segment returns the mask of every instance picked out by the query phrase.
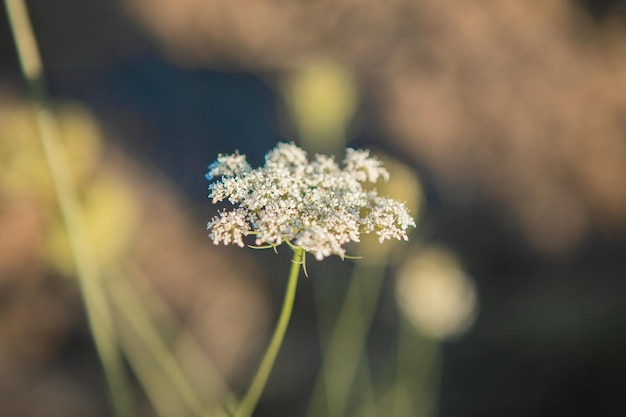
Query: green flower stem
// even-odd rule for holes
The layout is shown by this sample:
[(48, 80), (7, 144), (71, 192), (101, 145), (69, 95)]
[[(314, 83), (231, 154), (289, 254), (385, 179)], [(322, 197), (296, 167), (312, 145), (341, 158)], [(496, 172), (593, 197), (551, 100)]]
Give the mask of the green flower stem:
[(47, 90), (44, 80), (42, 63), (26, 7), (23, 0), (5, 0), (5, 5), (19, 60), (33, 104), (36, 124), (43, 150), (57, 198), (61, 215), (67, 231), (71, 251), (75, 262), (79, 285), (85, 304), (86, 312), (96, 348), (102, 363), (115, 415), (120, 416), (132, 416), (132, 410), (129, 390), (120, 353), (116, 344), (112, 318), (105, 295), (102, 290), (100, 273), (90, 249), (83, 225), (81, 209), (76, 191), (71, 182), (57, 124), (47, 97)]
[(252, 414), (260, 398), (269, 376), (284, 337), (291, 315), (293, 307), (300, 268), (303, 262), (304, 250), (300, 248), (293, 248), (292, 264), (282, 307), (277, 324), (272, 337), (268, 348), (262, 360), (258, 370), (251, 384), (240, 405), (236, 415), (238, 417), (250, 417)]

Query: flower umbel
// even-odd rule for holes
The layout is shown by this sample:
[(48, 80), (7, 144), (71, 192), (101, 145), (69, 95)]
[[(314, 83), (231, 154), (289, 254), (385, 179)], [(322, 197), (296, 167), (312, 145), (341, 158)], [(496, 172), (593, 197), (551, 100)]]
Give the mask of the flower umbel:
[(209, 196), (214, 203), (227, 200), (234, 205), (234, 209), (222, 211), (208, 223), (207, 228), (214, 243), (235, 244), (244, 247), (243, 236), (256, 235), (255, 244), (274, 247), (284, 242), (314, 254), (318, 261), (332, 254), (345, 257), (343, 245), (351, 241), (359, 242), (361, 233), (376, 233), (381, 243), (386, 239), (408, 240), (407, 227), (416, 225), (404, 204), (391, 198), (379, 197), (375, 191), (366, 191), (362, 184), (366, 182), (375, 183), (381, 177), (388, 181), (389, 175), (378, 160), (370, 155), (368, 150), (347, 149), (341, 168), (332, 157), (317, 155), (309, 162), (306, 152), (293, 143), (280, 143), (267, 154), (264, 167), (252, 169), (243, 155), (237, 153), (230, 155), (219, 155), (217, 160), (208, 167), (207, 180), (222, 177), (209, 185)]

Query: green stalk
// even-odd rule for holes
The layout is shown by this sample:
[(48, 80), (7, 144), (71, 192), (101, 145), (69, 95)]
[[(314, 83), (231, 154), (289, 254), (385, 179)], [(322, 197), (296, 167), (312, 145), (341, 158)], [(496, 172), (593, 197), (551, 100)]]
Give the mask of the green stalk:
[(97, 351), (101, 360), (115, 415), (126, 417), (133, 415), (128, 386), (121, 357), (115, 342), (112, 316), (104, 293), (101, 286), (101, 276), (90, 249), (83, 225), (81, 209), (76, 191), (71, 183), (68, 166), (60, 139), (60, 133), (49, 102), (43, 74), (43, 66), (24, 0), (4, 0), (7, 14), (21, 67), (33, 105), (39, 137), (57, 198), (62, 219), (66, 228), (72, 254), (75, 262), (81, 293), (85, 303), (86, 313)]
[(254, 378), (237, 411), (236, 417), (250, 417), (255, 409), (263, 391), (272, 368), (281, 345), (290, 319), (294, 303), (298, 276), (303, 261), (304, 253), (303, 249), (294, 247), (291, 267), (286, 290), (280, 315), (268, 348), (262, 360), (258, 370)]

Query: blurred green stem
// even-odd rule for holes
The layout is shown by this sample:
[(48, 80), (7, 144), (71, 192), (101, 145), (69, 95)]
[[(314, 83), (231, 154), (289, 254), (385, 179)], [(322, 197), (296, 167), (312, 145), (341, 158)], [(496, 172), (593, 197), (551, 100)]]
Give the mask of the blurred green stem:
[(285, 335), (293, 308), (299, 272), (305, 256), (303, 249), (295, 247), (292, 247), (293, 252), (292, 263), (288, 279), (287, 286), (282, 307), (277, 324), (272, 337), (268, 348), (262, 360), (258, 370), (251, 384), (240, 405), (236, 415), (238, 417), (250, 417), (252, 414), (261, 396)]
[[(313, 393), (308, 415), (314, 417), (323, 413), (319, 408), (323, 402), (322, 397), (326, 396), (327, 412), (328, 417), (342, 417), (346, 411), (350, 394), (354, 388), (356, 374), (364, 357), (366, 341), (378, 300), (384, 277), (384, 262), (362, 260), (356, 262), (347, 292), (329, 339), (326, 350), (323, 356), (321, 369)], [(372, 393), (371, 380), (367, 371), (368, 379), (359, 381), (366, 392)]]
[[(132, 285), (130, 277), (119, 271), (115, 274), (118, 279), (109, 279), (107, 287), (119, 312), (137, 337), (141, 345), (145, 346), (148, 356), (142, 356), (135, 352), (139, 348), (128, 341), (124, 344), (128, 357), (135, 358), (129, 362), (141, 380), (151, 401), (157, 409), (164, 410), (163, 406), (159, 407), (159, 401), (163, 399), (156, 394), (159, 390), (154, 381), (145, 376), (148, 368), (145, 364), (152, 358), (156, 366), (162, 373), (165, 378), (172, 386), (192, 415), (199, 417), (208, 415), (208, 411), (205, 411), (200, 397), (187, 376), (156, 328), (148, 313), (143, 307), (143, 302)], [(160, 415), (168, 414), (161, 410)]]
[(400, 312), (399, 324), (398, 347), (396, 359), (396, 376), (393, 386), (393, 403), (391, 416), (396, 417), (431, 417), (436, 415), (438, 405), (442, 362), (441, 355), (441, 343), (438, 339), (423, 337)]
[[(135, 300), (125, 311), (131, 316), (140, 315), (144, 316), (144, 320), (149, 320), (146, 324), (152, 327), (154, 332), (164, 341), (171, 340), (173, 335), (176, 334), (175, 350), (180, 358), (193, 365), (193, 369), (198, 371), (199, 380), (192, 380), (191, 384), (198, 390), (203, 404), (207, 404), (213, 408), (219, 403), (233, 405), (236, 401), (236, 397), (231, 391), (223, 377), (197, 340), (195, 335), (185, 326), (180, 323), (176, 313), (168, 303), (154, 287), (154, 283), (140, 271), (137, 265), (127, 264), (127, 270), (131, 276), (119, 278), (130, 278), (122, 285), (129, 285), (128, 289)], [(158, 317), (158, 329), (154, 324), (153, 317)], [(181, 370), (185, 371), (184, 363), (180, 363)], [(160, 336), (159, 328), (166, 336)], [(171, 349), (166, 354), (172, 354)]]
[(14, 39), (22, 71), (25, 78), (33, 105), (38, 133), (57, 198), (61, 215), (67, 232), (71, 251), (75, 262), (81, 293), (85, 303), (86, 313), (97, 350), (102, 363), (114, 411), (117, 416), (129, 417), (133, 414), (130, 397), (130, 392), (120, 354), (115, 342), (115, 336), (111, 314), (106, 298), (101, 286), (101, 276), (90, 249), (83, 225), (81, 210), (77, 193), (72, 185), (58, 127), (48, 100), (41, 59), (26, 7), (23, 0), (5, 0), (8, 19)]

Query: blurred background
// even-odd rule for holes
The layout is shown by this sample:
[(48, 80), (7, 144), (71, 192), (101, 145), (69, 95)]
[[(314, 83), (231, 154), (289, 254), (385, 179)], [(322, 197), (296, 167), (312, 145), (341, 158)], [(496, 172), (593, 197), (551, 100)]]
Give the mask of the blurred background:
[[(293, 141), (308, 151), (342, 156), (345, 146), (371, 148), (391, 171), (391, 182), (378, 185), (379, 192), (406, 201), (419, 224), (408, 243), (378, 245), (366, 240), (350, 249), (361, 261), (309, 260), (309, 278), (301, 277), (292, 322), (256, 416), (623, 416), (626, 384), (626, 3), (619, 0), (490, 1), (392, 0), (289, 1), (167, 0), (27, 0), (68, 159), (68, 168), (84, 207), (85, 223), (116, 325), (115, 341), (125, 355), (136, 416), (195, 415), (162, 361), (172, 357), (206, 410), (231, 401), (244, 392), (266, 347), (282, 299), (290, 253), (212, 246), (204, 225), (216, 213), (207, 197), (206, 166), (221, 154), (240, 150), (255, 167), (278, 141)], [(4, 9), (0, 13), (0, 416), (111, 416), (102, 372), (89, 331), (71, 257)]]

